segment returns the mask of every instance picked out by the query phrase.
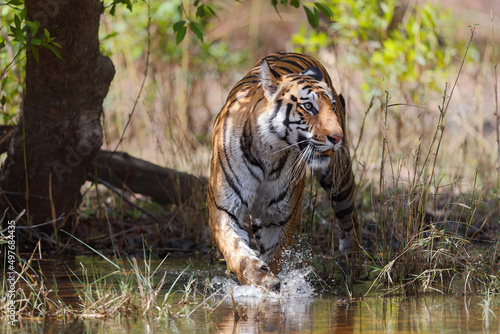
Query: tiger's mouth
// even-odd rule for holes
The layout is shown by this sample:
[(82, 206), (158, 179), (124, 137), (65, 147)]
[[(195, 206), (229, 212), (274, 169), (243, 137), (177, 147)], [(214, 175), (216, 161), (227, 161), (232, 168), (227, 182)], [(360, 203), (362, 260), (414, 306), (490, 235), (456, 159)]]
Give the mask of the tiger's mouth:
[(315, 157), (326, 157), (330, 155), (330, 153), (334, 150), (332, 149), (328, 149), (324, 151), (318, 151), (314, 152)]
[(307, 163), (313, 169), (317, 169), (324, 168), (329, 165), (328, 164), (330, 161), (330, 154), (334, 151), (332, 148), (320, 151), (316, 147), (309, 155)]
[(298, 146), (300, 151), (304, 151), (307, 148), (311, 149), (311, 158), (321, 158), (328, 157), (332, 152), (335, 148), (329, 148), (325, 150), (325, 147), (318, 147), (316, 143), (313, 143), (308, 140), (305, 139), (305, 137), (299, 137), (299, 139)]

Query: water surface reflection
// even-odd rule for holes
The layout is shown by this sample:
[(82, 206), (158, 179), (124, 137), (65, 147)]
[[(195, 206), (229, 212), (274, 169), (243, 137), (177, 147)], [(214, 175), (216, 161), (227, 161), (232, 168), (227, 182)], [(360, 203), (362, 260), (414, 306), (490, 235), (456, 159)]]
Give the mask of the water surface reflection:
[[(493, 300), (490, 305), (491, 312), (488, 320), (484, 315), (485, 310), (482, 299), (478, 297), (457, 298), (444, 296), (435, 296), (420, 298), (372, 298), (350, 302), (331, 296), (319, 296), (315, 298), (300, 298), (269, 300), (242, 297), (235, 300), (240, 318), (235, 319), (232, 302), (228, 298), (216, 308), (208, 307), (199, 308), (188, 318), (181, 315), (158, 319), (137, 317), (133, 318), (119, 317), (115, 319), (77, 319), (66, 321), (36, 320), (24, 319), (13, 331), (4, 324), (2, 332), (25, 333), (158, 333), (164, 332), (175, 333), (266, 333), (274, 332), (285, 333), (350, 333), (354, 332), (375, 333), (385, 332), (400, 333), (500, 333), (500, 299)], [(196, 305), (187, 306), (192, 310)]]
[[(173, 259), (164, 263), (168, 276), (167, 288), (182, 274), (186, 278), (179, 280), (179, 292), (191, 275), (199, 279), (199, 292), (189, 298), (187, 304), (179, 302), (186, 296), (181, 292), (175, 293), (171, 299), (172, 307), (168, 313), (160, 317), (118, 316), (113, 319), (73, 318), (62, 319), (38, 318), (20, 318), (16, 328), (11, 328), (6, 321), (1, 323), (0, 332), (23, 333), (195, 333), (338, 333), (362, 332), (367, 333), (389, 332), (396, 333), (472, 333), (476, 332), (500, 333), (500, 296), (493, 297), (488, 301), (485, 297), (475, 296), (460, 297), (437, 295), (414, 298), (390, 297), (370, 297), (363, 300), (347, 300), (335, 295), (312, 291), (307, 273), (304, 269), (289, 272), (289, 279), (281, 278), (288, 290), (280, 295), (263, 293), (257, 288), (242, 287), (224, 277), (224, 270), (210, 268), (205, 264), (189, 260), (189, 264), (197, 270), (182, 271), (186, 268), (187, 259)], [(72, 308), (78, 308), (78, 299), (74, 294), (75, 286), (65, 283), (66, 270), (55, 270), (60, 264), (50, 263), (52, 274), (48, 268), (41, 268), (48, 276), (58, 281), (58, 295), (72, 304)], [(91, 264), (100, 270), (116, 270), (104, 262), (79, 259), (70, 266), (75, 270)], [(202, 303), (208, 296), (200, 293), (207, 278), (211, 279), (211, 291), (218, 291), (217, 295)]]
[(430, 296), (422, 298), (370, 298), (350, 302), (331, 296), (323, 296), (315, 298), (267, 301), (263, 303), (248, 301), (240, 301), (245, 307), (247, 321), (235, 321), (230, 305), (218, 308), (214, 313), (214, 317), (218, 331), (226, 333), (257, 333), (275, 331), (292, 333), (299, 332), (327, 333), (376, 332), (411, 333), (446, 333), (477, 332), (500, 333), (500, 297), (490, 304), (491, 312), (488, 319), (484, 316), (486, 311), (483, 299), (478, 297), (457, 298), (446, 296)]

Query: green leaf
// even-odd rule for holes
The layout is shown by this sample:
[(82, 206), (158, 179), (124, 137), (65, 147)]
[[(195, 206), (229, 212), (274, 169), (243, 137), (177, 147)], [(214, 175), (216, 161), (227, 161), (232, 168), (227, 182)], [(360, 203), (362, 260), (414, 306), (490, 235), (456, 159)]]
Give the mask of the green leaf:
[(31, 30), (31, 32), (33, 36), (37, 34), (39, 27), (40, 23), (38, 21), (34, 22), (30, 21), (25, 21), (25, 23)]
[(314, 13), (312, 10), (305, 6), (303, 7), (306, 13), (309, 24), (314, 28), (317, 28), (319, 25), (319, 13), (317, 9), (315, 7), (314, 9)]
[(126, 5), (127, 9), (130, 9), (128, 10), (132, 11), (132, 4), (130, 0), (113, 0), (112, 5), (110, 11), (110, 13), (113, 17), (114, 15), (116, 10), (116, 6), (119, 4), (123, 4)]
[(37, 63), (39, 63), (39, 53), (37, 47), (32, 46), (31, 48), (30, 46), (31, 52)]
[(200, 17), (201, 18), (205, 16), (206, 14), (205, 10), (205, 6), (204, 5), (200, 5), (202, 6), (197, 7), (196, 13), (196, 17)]
[(271, 4), (273, 5), (275, 10), (278, 14), (279, 16), (279, 12), (277, 8), (278, 1), (276, 0), (271, 0)]
[(109, 34), (108, 34), (102, 38), (101, 37), (101, 41), (104, 41), (115, 37), (119, 35), (118, 34), (117, 32), (113, 32)]
[(34, 38), (30, 40), (30, 44), (32, 45), (39, 46), (43, 43), (42, 42), (39, 38)]
[(44, 44), (44, 47), (52, 51), (53, 53), (58, 59), (63, 60), (63, 59), (60, 53), (54, 46), (50, 44), (46, 44), (45, 46)]
[(209, 13), (211, 15), (215, 17), (217, 17), (217, 16), (215, 11), (211, 5), (205, 5), (205, 11)]
[(290, 4), (294, 7), (297, 8), (299, 8), (300, 4), (300, 1), (298, 0), (291, 0)]
[(127, 9), (129, 9), (129, 11), (132, 11), (132, 2), (129, 0), (124, 0), (123, 3), (126, 4)]
[(25, 19), (27, 15), (27, 8), (28, 7), (24, 6), (21, 12), (21, 19), (24, 20), (25, 20)]
[(5, 43), (2, 39), (2, 41), (0, 41), (0, 50), (4, 48), (5, 47)]
[(176, 33), (176, 40), (177, 46), (183, 40), (186, 34), (187, 30), (188, 29), (184, 26), (183, 26), (177, 30)]
[(203, 41), (204, 34), (203, 30), (199, 24), (195, 22), (191, 21), (189, 24), (190, 29), (193, 31), (200, 40), (202, 43)]
[(326, 5), (321, 3), (315, 2), (315, 6), (329, 18), (331, 19), (333, 17), (333, 13), (329, 6)]
[(8, 5), (13, 6), (20, 6), (24, 4), (24, 1), (18, 0), (10, 0), (9, 2), (8, 0)]
[(14, 23), (16, 28), (20, 28), (21, 26), (21, 21), (18, 15), (14, 15)]
[(173, 26), (174, 32), (178, 32), (179, 30), (183, 28), (186, 22), (184, 21), (180, 21), (176, 22)]
[[(24, 43), (26, 39), (24, 34), (23, 30), (18, 28), (14, 28), (13, 33), (15, 37), (15, 41), (16, 40), (20, 43)], [(11, 28), (12, 30), (12, 25)]]
[(130, 10), (128, 11), (132, 11), (132, 2), (129, 0), (113, 0), (110, 11), (110, 13), (113, 17), (115, 14), (116, 8), (118, 4), (124, 4)]

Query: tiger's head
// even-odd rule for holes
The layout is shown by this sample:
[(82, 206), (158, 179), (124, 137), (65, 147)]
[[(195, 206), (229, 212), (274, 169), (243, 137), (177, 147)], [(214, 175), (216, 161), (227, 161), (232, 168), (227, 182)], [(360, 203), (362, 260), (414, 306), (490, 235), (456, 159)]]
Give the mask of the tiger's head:
[(344, 135), (340, 119), (340, 114), (344, 109), (344, 100), (340, 97), (327, 85), (319, 68), (311, 67), (298, 74), (285, 74), (281, 75), (267, 63), (264, 59), (260, 66), (260, 78), (267, 104), (265, 112), (259, 116), (258, 122), (262, 134), (268, 143), (278, 150), (290, 148), (300, 151), (301, 159), (314, 169), (326, 168), (330, 160), (330, 153), (342, 148)]

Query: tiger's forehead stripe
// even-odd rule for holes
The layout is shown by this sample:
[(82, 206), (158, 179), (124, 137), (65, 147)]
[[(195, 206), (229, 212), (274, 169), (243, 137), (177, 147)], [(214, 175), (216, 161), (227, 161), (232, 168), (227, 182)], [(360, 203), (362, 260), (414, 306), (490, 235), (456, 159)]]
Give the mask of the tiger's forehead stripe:
[(295, 54), (291, 53), (284, 53), (278, 52), (265, 58), (267, 59), (274, 60), (278, 60), (286, 63), (299, 69), (300, 69), (299, 73), (309, 67), (316, 66), (314, 62), (312, 60), (311, 62), (302, 55)]
[(318, 98), (318, 94), (315, 92), (310, 90), (302, 89), (299, 92), (299, 97), (302, 101), (306, 100), (311, 102), (316, 100)]
[[(327, 86), (332, 87), (332, 82), (326, 70), (321, 64), (313, 59), (313, 58), (302, 55), (290, 53), (283, 53), (279, 52), (265, 57), (265, 58), (273, 69), (281, 75), (296, 73), (301, 73), (306, 69), (312, 67), (319, 67)], [(253, 87), (253, 85), (258, 84), (260, 61), (242, 80), (235, 85), (229, 94), (228, 101), (237, 92), (248, 87)], [(285, 66), (280, 66), (281, 63)]]

